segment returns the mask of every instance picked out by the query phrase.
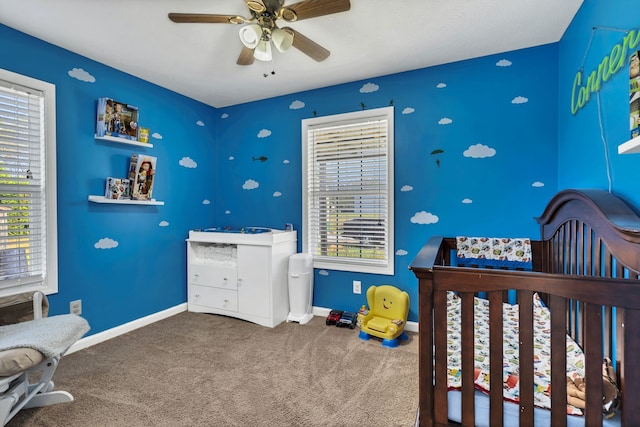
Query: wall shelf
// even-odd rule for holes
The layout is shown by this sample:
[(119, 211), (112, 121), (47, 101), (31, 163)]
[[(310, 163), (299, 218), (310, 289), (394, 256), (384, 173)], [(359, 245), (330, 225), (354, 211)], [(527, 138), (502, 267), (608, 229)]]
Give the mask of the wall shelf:
[(618, 154), (627, 154), (640, 153), (640, 136), (632, 139), (618, 146)]
[(131, 140), (124, 138), (108, 136), (100, 136), (94, 135), (95, 140), (101, 140), (119, 143), (144, 147), (151, 148), (153, 148), (153, 144), (137, 141)]
[(95, 203), (108, 204), (118, 204), (141, 205), (152, 205), (161, 206), (165, 204), (163, 201), (159, 201), (155, 199), (147, 200), (142, 200), (120, 199), (109, 199), (103, 196), (93, 195), (89, 195), (88, 198), (89, 202)]

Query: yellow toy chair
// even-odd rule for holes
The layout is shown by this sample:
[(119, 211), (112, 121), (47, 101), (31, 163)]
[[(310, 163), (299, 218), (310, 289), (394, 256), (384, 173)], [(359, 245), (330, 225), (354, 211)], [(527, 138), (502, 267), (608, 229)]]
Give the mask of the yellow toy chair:
[(383, 347), (394, 348), (398, 346), (398, 340), (407, 340), (408, 336), (404, 331), (409, 309), (409, 297), (408, 293), (390, 285), (370, 286), (366, 294), (369, 307), (369, 312), (365, 314), (358, 314), (361, 330), (358, 337), (363, 340), (369, 340), (371, 335), (378, 337), (383, 339), (382, 343)]

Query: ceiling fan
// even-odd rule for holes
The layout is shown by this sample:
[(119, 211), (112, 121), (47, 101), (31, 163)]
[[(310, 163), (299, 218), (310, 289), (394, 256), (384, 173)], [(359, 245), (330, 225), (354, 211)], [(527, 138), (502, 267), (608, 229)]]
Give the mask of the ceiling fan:
[(239, 34), (243, 47), (237, 61), (237, 65), (251, 65), (255, 59), (269, 62), (272, 58), (271, 43), (275, 46), (278, 51), (284, 52), (292, 46), (318, 62), (325, 60), (331, 54), (328, 50), (311, 40), (292, 28), (288, 27), (279, 28), (277, 20), (292, 22), (350, 10), (350, 0), (305, 0), (285, 6), (285, 0), (244, 0), (250, 12), (250, 17), (246, 18), (241, 16), (231, 15), (205, 14), (173, 13), (168, 14), (169, 19), (176, 23), (217, 23), (248, 24), (241, 28)]

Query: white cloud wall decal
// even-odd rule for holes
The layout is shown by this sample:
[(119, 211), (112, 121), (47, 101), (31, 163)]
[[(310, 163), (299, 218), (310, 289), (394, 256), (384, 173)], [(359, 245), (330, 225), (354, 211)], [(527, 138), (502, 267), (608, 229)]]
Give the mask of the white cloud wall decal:
[(297, 100), (295, 100), (290, 104), (289, 108), (293, 110), (301, 109), (305, 107), (305, 103), (301, 101)]
[(407, 107), (402, 110), (402, 114), (410, 114), (416, 111), (414, 110), (416, 109), (409, 107)]
[(252, 179), (247, 179), (249, 180), (246, 180), (242, 187), (243, 189), (247, 190), (251, 190), (255, 189), (259, 187), (259, 183), (256, 181)]
[(471, 146), (463, 152), (464, 157), (479, 158), (493, 157), (496, 153), (496, 150), (485, 145), (481, 144), (476, 144)]
[(462, 200), (462, 203), (465, 204), (469, 204), (473, 203), (472, 199), (468, 198), (466, 198)]
[(440, 83), (436, 85), (436, 88), (444, 88), (448, 86), (444, 83)]
[(225, 119), (229, 117), (229, 114), (225, 113), (224, 112), (221, 116), (222, 119)]
[(195, 161), (188, 157), (183, 157), (179, 162), (180, 166), (182, 166), (188, 168), (195, 168), (197, 167), (197, 163)]
[(72, 70), (68, 71), (68, 75), (73, 78), (77, 79), (81, 81), (93, 83), (96, 81), (95, 77), (93, 76), (89, 73), (81, 68), (73, 68)]
[(405, 192), (412, 191), (413, 189), (413, 187), (409, 185), (403, 185), (400, 190), (401, 192)]
[(262, 129), (257, 135), (258, 138), (265, 138), (271, 135), (272, 133), (270, 130), (266, 129)]
[(118, 242), (112, 239), (108, 238), (103, 238), (94, 244), (95, 249), (111, 249), (116, 248), (119, 244)]
[(512, 62), (506, 59), (502, 59), (496, 63), (496, 66), (501, 67), (507, 67), (512, 65)]
[(162, 135), (156, 132), (152, 134), (152, 137), (156, 139), (163, 139)]
[(199, 126), (205, 126), (205, 123), (203, 121), (199, 120), (195, 123)]
[(282, 193), (278, 191), (276, 191), (273, 193), (273, 197), (278, 197), (282, 196)]
[(521, 96), (517, 96), (510, 102), (513, 104), (521, 104), (526, 103), (528, 102), (528, 98)]
[(395, 254), (399, 256), (405, 256), (409, 253), (407, 251), (402, 249), (398, 249)]
[(535, 181), (537, 182), (532, 183), (532, 187), (544, 187), (545, 184), (539, 181)]
[(443, 125), (447, 125), (452, 123), (453, 121), (452, 119), (445, 117), (443, 118), (441, 118), (438, 122), (438, 124)]
[(207, 205), (211, 204), (210, 200), (206, 199), (205, 198), (202, 202), (203, 205)]
[(359, 92), (362, 93), (370, 93), (379, 90), (379, 86), (373, 83), (366, 83), (360, 88)]
[(165, 227), (169, 226), (169, 222), (164, 220), (162, 221), (158, 224), (161, 227)]
[(422, 212), (417, 212), (411, 219), (412, 224), (413, 223), (420, 224), (428, 224), (437, 223), (439, 220), (438, 216), (435, 215), (431, 213), (424, 211), (420, 211)]

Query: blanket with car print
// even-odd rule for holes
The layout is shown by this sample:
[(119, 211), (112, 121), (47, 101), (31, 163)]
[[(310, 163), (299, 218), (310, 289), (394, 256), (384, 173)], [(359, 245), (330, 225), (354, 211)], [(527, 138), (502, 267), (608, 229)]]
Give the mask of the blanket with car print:
[[(534, 404), (539, 407), (550, 409), (551, 405), (550, 392), (551, 385), (550, 326), (550, 312), (542, 303), (536, 293), (534, 297), (534, 361), (535, 377)], [(518, 306), (504, 303), (503, 308), (503, 379), (504, 400), (519, 402), (519, 381)], [(475, 325), (474, 353), (475, 367), (475, 387), (486, 392), (490, 391), (489, 374), (490, 370), (489, 357), (489, 301), (476, 297), (474, 301)], [(460, 333), (461, 299), (450, 291), (447, 298), (448, 314), (448, 380), (450, 389), (461, 388), (461, 337)], [(581, 348), (567, 335), (566, 345), (567, 353), (567, 377), (584, 377), (584, 355)], [(568, 404), (567, 414), (579, 415), (583, 413), (580, 408)]]

